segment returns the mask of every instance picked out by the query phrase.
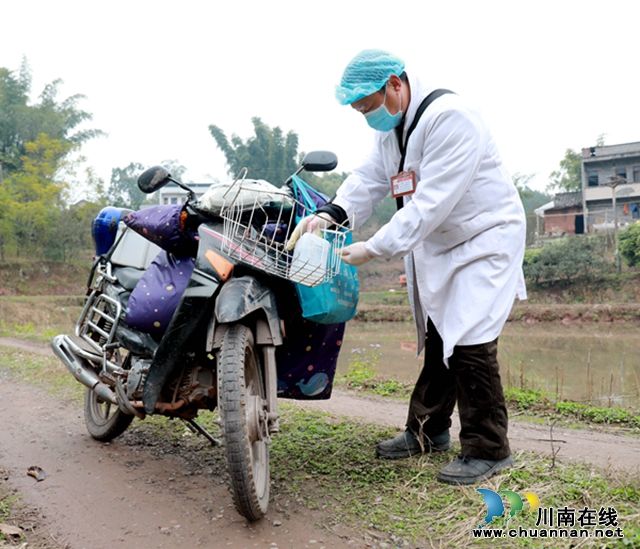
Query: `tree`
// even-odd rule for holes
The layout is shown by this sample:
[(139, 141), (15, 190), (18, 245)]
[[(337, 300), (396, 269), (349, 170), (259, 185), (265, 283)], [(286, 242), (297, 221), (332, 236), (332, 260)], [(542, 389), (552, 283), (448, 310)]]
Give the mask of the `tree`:
[(184, 181), (182, 179), (187, 170), (178, 160), (174, 159), (168, 159), (163, 161), (162, 161), (161, 165), (170, 173), (172, 178), (180, 182)]
[(619, 251), (628, 266), (633, 267), (640, 264), (640, 223), (636, 222), (618, 232), (618, 245)]
[(143, 164), (132, 162), (124, 168), (113, 168), (109, 187), (107, 191), (105, 199), (106, 203), (112, 206), (137, 210), (146, 198), (146, 194), (141, 191), (137, 185), (137, 180), (139, 176), (145, 169)]
[[(582, 191), (582, 157), (580, 153), (570, 149), (566, 149), (564, 158), (560, 162), (559, 170), (553, 171), (549, 177), (550, 180), (545, 191), (554, 193), (563, 192)], [(596, 140), (596, 146), (601, 147), (605, 145), (606, 133), (601, 133)]]
[(535, 173), (528, 174), (524, 174), (517, 172), (512, 176), (512, 180), (523, 202), (525, 198), (529, 198), (533, 193), (528, 185), (531, 181), (536, 175)]
[[(113, 168), (109, 187), (102, 201), (109, 205), (117, 207), (138, 210), (149, 199), (149, 195), (145, 194), (138, 188), (137, 181), (140, 174), (146, 169), (144, 165), (132, 161), (129, 165), (123, 168)], [(164, 160), (161, 164), (171, 175), (175, 179), (181, 182), (186, 169), (178, 160), (172, 159), (168, 160)], [(157, 204), (157, 199), (151, 200)]]
[(530, 181), (538, 174), (524, 174), (517, 172), (511, 177), (517, 189), (524, 208), (527, 214), (542, 205), (550, 201), (553, 198), (547, 194), (541, 192), (530, 188), (529, 185)]
[(62, 206), (62, 197), (66, 184), (56, 178), (61, 158), (70, 150), (71, 145), (60, 140), (52, 139), (42, 132), (34, 142), (25, 142), (25, 154), (21, 159), (22, 171), (14, 173), (0, 183), (0, 194), (4, 206), (0, 212), (0, 246), (20, 244), (17, 250), (27, 255), (34, 250), (43, 248), (58, 211)]
[(3, 169), (3, 178), (22, 170), (27, 143), (34, 142), (42, 132), (52, 139), (60, 141), (65, 146), (59, 149), (59, 160), (70, 151), (72, 145), (80, 145), (90, 139), (105, 135), (102, 131), (94, 129), (85, 129), (74, 132), (82, 123), (92, 119), (92, 115), (78, 107), (78, 103), (86, 97), (82, 95), (74, 95), (61, 101), (57, 99), (62, 80), (58, 79), (47, 85), (41, 94), (37, 103), (29, 105), (29, 97), (31, 90), (31, 74), (27, 61), (23, 60), (18, 74), (0, 67), (0, 163)]
[(338, 188), (347, 177), (350, 174), (346, 172), (334, 172), (318, 174), (316, 173), (303, 171), (300, 176), (303, 180), (317, 190), (321, 192), (330, 198), (335, 194)]
[(222, 129), (215, 125), (210, 125), (209, 130), (217, 145), (225, 156), (228, 167), (228, 174), (234, 178), (244, 167), (248, 168), (248, 177), (254, 179), (264, 179), (278, 186), (284, 183), (289, 176), (296, 171), (298, 164), (298, 135), (291, 130), (285, 136), (280, 127), (271, 128), (262, 122), (261, 118), (255, 117), (252, 120), (255, 135), (243, 141), (239, 136), (233, 134), (230, 142)]
[(560, 168), (550, 174), (550, 181), (546, 189), (549, 192), (563, 192), (580, 191), (582, 188), (582, 159), (581, 154), (571, 149), (566, 149), (564, 158), (560, 162)]
[(0, 261), (5, 261), (5, 253), (8, 248), (12, 248), (15, 243), (15, 238), (12, 207), (13, 203), (9, 187), (4, 181), (0, 181)]
[(101, 209), (102, 205), (83, 201), (77, 204), (58, 210), (54, 216), (53, 225), (47, 233), (47, 240), (44, 254), (49, 260), (69, 261), (94, 248), (90, 229), (93, 220)]

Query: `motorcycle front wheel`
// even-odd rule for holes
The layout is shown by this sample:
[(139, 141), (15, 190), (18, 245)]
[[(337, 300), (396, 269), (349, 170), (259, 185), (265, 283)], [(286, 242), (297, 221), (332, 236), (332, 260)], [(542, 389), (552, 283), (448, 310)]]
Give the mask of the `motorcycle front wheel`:
[(107, 442), (120, 435), (126, 430), (133, 420), (134, 416), (123, 413), (117, 406), (105, 401), (91, 389), (87, 388), (85, 394), (84, 410), (85, 422), (88, 431), (93, 438), (102, 442)]
[(262, 373), (251, 330), (244, 325), (235, 324), (228, 329), (224, 336), (219, 356), (218, 371), (218, 407), (226, 445), (226, 455), (232, 494), (236, 510), (251, 522), (263, 517), (267, 510), (269, 502), (269, 439), (267, 427), (266, 397)]

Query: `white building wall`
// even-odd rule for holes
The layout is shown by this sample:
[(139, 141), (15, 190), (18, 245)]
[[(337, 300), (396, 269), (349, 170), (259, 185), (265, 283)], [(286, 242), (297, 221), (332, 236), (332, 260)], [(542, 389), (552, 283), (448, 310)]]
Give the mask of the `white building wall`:
[[(184, 204), (188, 196), (186, 191), (174, 184), (170, 183), (164, 187), (159, 191), (159, 205), (174, 204)], [(188, 183), (187, 185), (194, 191), (197, 197), (202, 196), (210, 186), (210, 183)]]

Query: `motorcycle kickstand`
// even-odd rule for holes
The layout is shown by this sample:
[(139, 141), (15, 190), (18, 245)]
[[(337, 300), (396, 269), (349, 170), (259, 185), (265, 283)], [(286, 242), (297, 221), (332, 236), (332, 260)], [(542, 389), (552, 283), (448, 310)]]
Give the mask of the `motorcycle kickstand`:
[(222, 445), (222, 441), (214, 437), (205, 429), (193, 419), (187, 419), (181, 418), (190, 430), (196, 434), (200, 434), (210, 441), (213, 446), (217, 446)]

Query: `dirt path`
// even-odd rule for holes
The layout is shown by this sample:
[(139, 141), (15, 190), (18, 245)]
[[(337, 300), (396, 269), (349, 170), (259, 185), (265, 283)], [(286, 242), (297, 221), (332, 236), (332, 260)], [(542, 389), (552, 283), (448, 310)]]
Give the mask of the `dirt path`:
[[(326, 517), (290, 501), (272, 500), (268, 514), (261, 522), (250, 524), (234, 510), (223, 468), (222, 449), (212, 449), (201, 437), (192, 441), (191, 460), (170, 454), (166, 449), (151, 446), (154, 441), (146, 441), (126, 434), (107, 445), (94, 440), (87, 434), (81, 407), (54, 399), (43, 391), (26, 384), (10, 380), (0, 373), (0, 422), (0, 467), (10, 486), (22, 495), (22, 501), (30, 508), (36, 508), (43, 528), (65, 549), (111, 549), (116, 546), (131, 549), (168, 548), (293, 549), (314, 548), (351, 549), (365, 547), (360, 536), (337, 525), (325, 528)], [(0, 345), (8, 345), (35, 352), (49, 353), (48, 348), (17, 340), (0, 339)], [(47, 474), (46, 479), (40, 483), (26, 473), (30, 466), (39, 466)], [(217, 459), (207, 463), (201, 458), (204, 448)]]
[[(340, 526), (324, 527), (326, 517), (289, 501), (273, 501), (266, 519), (250, 525), (234, 511), (223, 473), (217, 474), (222, 458), (210, 462), (190, 461), (152, 446), (153, 442), (124, 436), (106, 446), (93, 440), (86, 432), (80, 408), (55, 399), (34, 387), (0, 377), (0, 400), (2, 404), (0, 438), (0, 466), (12, 487), (23, 495), (24, 502), (38, 509), (46, 529), (67, 549), (124, 547), (128, 549), (185, 547), (248, 548), (357, 548), (365, 546), (358, 533), (346, 531)], [(601, 466), (640, 470), (640, 439), (593, 431), (556, 429), (552, 432), (556, 446), (562, 447), (557, 459), (586, 461)], [(330, 401), (300, 403), (303, 407), (324, 410), (331, 414), (402, 427), (407, 405), (350, 395), (337, 391)], [(542, 454), (551, 454), (549, 428), (512, 421), (510, 425), (510, 440), (514, 451), (527, 450)], [(0, 338), (0, 344), (50, 354), (48, 347), (23, 341)], [(32, 464), (41, 467), (48, 475), (42, 483), (25, 473)], [(199, 461), (200, 457), (195, 447), (193, 454)], [(201, 438), (193, 444), (203, 445)]]

